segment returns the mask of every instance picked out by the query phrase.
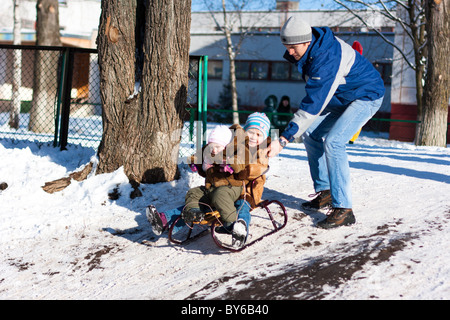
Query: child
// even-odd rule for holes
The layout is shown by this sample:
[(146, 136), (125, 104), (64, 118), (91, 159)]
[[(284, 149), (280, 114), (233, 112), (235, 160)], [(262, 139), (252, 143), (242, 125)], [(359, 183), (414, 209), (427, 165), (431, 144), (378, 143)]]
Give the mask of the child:
[[(223, 151), (232, 138), (232, 132), (227, 126), (217, 126), (210, 134), (207, 145), (203, 149), (201, 154), (192, 157), (190, 167), (195, 172), (199, 172), (200, 175), (205, 176), (205, 173), (216, 164), (223, 164)], [(155, 235), (159, 235), (172, 224), (185, 209), (189, 211), (189, 207), (181, 207), (162, 213), (157, 212), (154, 206), (151, 205), (146, 208), (146, 216), (152, 227), (152, 230)], [(179, 226), (176, 226), (174, 232), (182, 228), (185, 225), (183, 221)], [(185, 199), (190, 199), (187, 195)], [(200, 157), (200, 161), (196, 159)], [(202, 153), (205, 156), (201, 157)]]
[[(227, 141), (225, 131), (221, 126), (211, 133), (207, 145), (203, 151), (204, 156), (202, 165), (190, 166), (201, 175), (205, 177), (205, 185), (193, 188), (188, 191), (185, 198), (185, 206), (162, 213), (158, 212), (152, 205), (147, 208), (147, 217), (155, 234), (161, 234), (180, 214), (186, 223), (200, 221), (205, 217), (205, 213), (215, 209), (219, 211), (223, 228), (217, 228), (217, 232), (232, 232), (234, 246), (243, 246), (247, 237), (250, 220), (250, 210), (260, 202), (265, 178), (263, 174), (268, 169), (268, 159), (265, 150), (267, 143), (263, 144), (264, 141), (271, 140), (268, 136), (271, 123), (263, 113), (253, 113), (248, 118), (244, 128), (234, 125), (229, 128), (234, 132), (233, 139), (227, 146), (225, 150), (213, 149), (213, 142), (218, 142), (214, 138), (218, 132), (222, 142)], [(196, 155), (192, 157), (192, 164), (197, 164), (200, 157)], [(174, 233), (183, 227), (184, 223), (174, 227)], [(250, 188), (248, 181), (255, 180)]]
[[(208, 142), (206, 146), (203, 150), (204, 155), (202, 165), (202, 169), (205, 173), (209, 169), (215, 164), (223, 165), (223, 151), (230, 142), (232, 138), (232, 132), (227, 126), (221, 125), (213, 129), (209, 137)], [(195, 159), (191, 159), (191, 169), (194, 171), (198, 170)]]

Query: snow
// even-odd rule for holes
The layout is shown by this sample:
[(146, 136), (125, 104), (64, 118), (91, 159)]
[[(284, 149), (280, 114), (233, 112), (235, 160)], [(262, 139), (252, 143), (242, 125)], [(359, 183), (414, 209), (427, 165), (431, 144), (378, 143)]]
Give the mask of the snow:
[[(264, 199), (279, 199), (286, 207), (289, 219), (285, 228), (239, 253), (220, 250), (208, 234), (184, 246), (169, 243), (167, 235), (160, 238), (153, 237), (145, 217), (145, 207), (152, 203), (161, 211), (182, 205), (187, 189), (203, 184), (203, 179), (180, 163), (181, 177), (178, 181), (140, 186), (143, 196), (132, 200), (129, 196), (132, 189), (121, 169), (109, 174), (92, 175), (82, 182), (73, 181), (64, 191), (48, 194), (41, 187), (47, 182), (67, 176), (95, 158), (95, 149), (71, 145), (65, 152), (44, 143), (0, 141), (0, 182), (6, 182), (8, 187), (0, 193), (0, 299), (161, 299), (317, 299), (331, 300), (354, 299), (402, 299), (445, 300), (450, 298), (450, 253), (448, 249), (450, 225), (450, 148), (418, 147), (408, 143), (388, 140), (382, 136), (362, 132), (356, 143), (347, 147), (351, 167), (354, 210), (357, 221), (356, 225), (330, 230), (318, 229), (314, 224), (325, 217), (325, 212), (303, 212), (300, 205), (313, 192), (304, 146), (300, 143), (289, 144), (280, 155), (271, 159)], [(118, 200), (110, 200), (107, 194), (117, 187), (121, 195)]]

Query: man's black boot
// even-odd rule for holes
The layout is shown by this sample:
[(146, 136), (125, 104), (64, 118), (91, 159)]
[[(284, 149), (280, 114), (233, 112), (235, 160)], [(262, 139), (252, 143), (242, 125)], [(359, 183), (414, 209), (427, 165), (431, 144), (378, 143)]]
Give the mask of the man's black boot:
[(320, 209), (331, 205), (332, 202), (330, 190), (324, 190), (316, 193), (315, 195), (317, 195), (315, 198), (310, 201), (302, 203), (302, 207), (306, 209)]
[(352, 209), (340, 208), (333, 208), (330, 215), (325, 219), (321, 221), (318, 223), (318, 227), (325, 229), (329, 229), (353, 224), (356, 222)]

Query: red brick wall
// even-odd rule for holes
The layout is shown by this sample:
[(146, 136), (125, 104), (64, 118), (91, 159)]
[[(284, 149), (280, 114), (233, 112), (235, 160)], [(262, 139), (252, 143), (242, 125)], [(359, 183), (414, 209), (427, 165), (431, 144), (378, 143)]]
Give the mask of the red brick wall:
[[(389, 139), (410, 142), (414, 141), (416, 127), (416, 123), (391, 121), (390, 124), (389, 135)], [(403, 104), (395, 103), (391, 103), (391, 119), (404, 120), (417, 120), (417, 109), (416, 105)], [(450, 143), (450, 131), (447, 126), (447, 143)], [(449, 109), (448, 122), (450, 122), (450, 111)]]

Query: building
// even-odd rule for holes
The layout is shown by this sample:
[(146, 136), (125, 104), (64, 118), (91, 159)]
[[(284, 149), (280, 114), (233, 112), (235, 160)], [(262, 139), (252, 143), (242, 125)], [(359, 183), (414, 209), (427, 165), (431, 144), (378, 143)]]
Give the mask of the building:
[[(101, 8), (101, 0), (59, 0), (59, 18), (61, 38), (63, 45), (87, 48), (96, 48), (96, 40)], [(22, 45), (35, 44), (36, 0), (20, 0), (20, 13), (22, 29)], [(0, 4), (0, 44), (12, 43), (13, 39), (12, 29), (13, 23), (13, 0), (2, 0)]]
[[(258, 11), (228, 12), (228, 20), (233, 22), (232, 36), (235, 45), (245, 30), (248, 34), (242, 41), (239, 53), (236, 57), (238, 94), (240, 109), (259, 110), (265, 107), (266, 98), (271, 95), (277, 97), (278, 101), (285, 95), (289, 96), (294, 109), (298, 106), (305, 93), (304, 88), (305, 84), (297, 70), (282, 57), (285, 50), (280, 41), (280, 29), (289, 16), (296, 15), (307, 21), (313, 26), (328, 26), (333, 29), (338, 37), (350, 44), (357, 40), (363, 45), (363, 53), (376, 67), (382, 75), (387, 89), (381, 112), (388, 114), (390, 110), (390, 94), (393, 48), (387, 44), (374, 32), (365, 28), (359, 20), (347, 11), (329, 11), (325, 10), (307, 11), (298, 10), (299, 1), (277, 1), (277, 9), (270, 11)], [(192, 12), (190, 55), (208, 55), (208, 104), (210, 108), (222, 108), (221, 99), (229, 82), (229, 60), (225, 45), (225, 37), (216, 24), (223, 25), (223, 14), (219, 12)], [(61, 33), (63, 44), (67, 46), (94, 48), (101, 8), (99, 0), (60, 0), (59, 5)], [(34, 25), (36, 17), (36, 0), (21, 0), (22, 36), (23, 44), (34, 44)], [(369, 24), (383, 33), (385, 37), (393, 42), (395, 24), (376, 11), (360, 11), (359, 13)], [(12, 43), (12, 33), (13, 17), (12, 0), (6, 0), (0, 4), (1, 13), (0, 26), (0, 43)], [(95, 61), (88, 61), (86, 73), (99, 72)], [(98, 87), (90, 86), (90, 91), (98, 91)]]
[[(228, 20), (233, 21), (232, 37), (234, 45), (242, 40), (242, 44), (236, 58), (236, 72), (239, 102), (240, 108), (251, 109), (264, 107), (266, 98), (270, 95), (275, 95), (279, 101), (284, 94), (290, 97), (293, 107), (297, 106), (305, 94), (304, 88), (305, 84), (295, 67), (284, 60), (283, 56), (285, 49), (280, 40), (280, 29), (289, 16), (298, 16), (307, 21), (313, 26), (328, 26), (335, 31), (336, 35), (351, 45), (355, 41), (359, 41), (363, 47), (363, 55), (373, 63), (383, 76), (387, 90), (387, 96), (380, 111), (390, 113), (390, 91), (393, 48), (382, 40), (376, 33), (361, 26), (361, 22), (350, 13), (346, 11), (323, 11), (276, 10), (260, 12), (228, 12)], [(227, 54), (224, 34), (216, 24), (223, 25), (223, 14), (219, 12), (192, 12), (191, 45), (190, 50), (192, 55), (208, 55), (208, 105), (220, 107), (220, 98), (229, 82), (229, 59)], [(378, 12), (358, 12), (390, 40), (394, 41), (394, 23), (385, 18)], [(248, 34), (243, 40), (240, 38), (243, 30), (247, 30)], [(292, 9), (292, 3), (299, 5), (294, 1), (288, 1)]]

